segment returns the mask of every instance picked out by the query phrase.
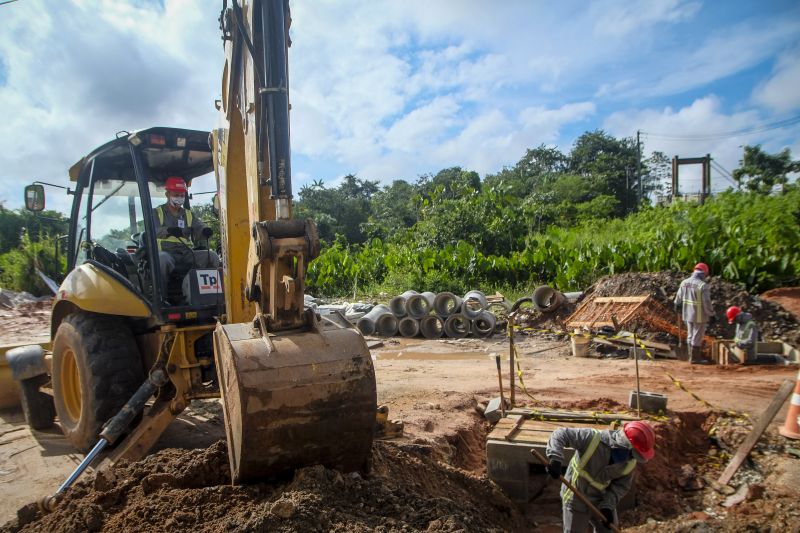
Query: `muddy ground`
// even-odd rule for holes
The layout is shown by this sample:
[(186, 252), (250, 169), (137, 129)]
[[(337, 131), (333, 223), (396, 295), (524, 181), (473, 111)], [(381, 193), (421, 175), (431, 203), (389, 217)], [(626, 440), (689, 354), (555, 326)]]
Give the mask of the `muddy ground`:
[[(224, 442), (209, 444), (222, 436), (218, 404), (208, 401), (195, 405), (157, 445), (162, 450), (138, 463), (120, 466), (95, 478), (92, 474), (70, 491), (56, 513), (43, 517), (20, 506), (52, 491), (59, 481), (52, 464), (43, 471), (36, 468), (39, 461), (50, 460), (67, 472), (78, 460), (53, 433), (30, 433), (12, 413), (3, 413), (3, 428), (17, 429), (0, 439), (0, 508), (7, 523), (1, 531), (71, 531), (103, 530), (284, 531), (488, 531), (560, 530), (559, 506), (554, 484), (526, 508), (516, 508), (485, 477), (485, 437), (491, 428), (474, 409), (477, 404), (499, 394), (492, 353), (506, 353), (506, 340), (501, 336), (486, 340), (388, 340), (374, 352), (380, 402), (390, 406), (390, 417), (405, 421), (406, 435), (400, 440), (374, 443), (372, 473), (366, 476), (344, 475), (319, 467), (305, 468), (283, 483), (230, 487)], [(787, 452), (791, 442), (776, 435), (775, 428), (785, 418), (785, 406), (731, 488), (749, 483), (750, 497), (729, 510), (721, 505), (727, 496), (710, 487), (751, 426), (748, 420), (719, 413), (727, 409), (757, 414), (765, 408), (783, 379), (795, 377), (796, 369), (785, 367), (697, 368), (675, 360), (640, 364), (642, 389), (668, 394), (670, 414), (657, 422), (659, 456), (640, 472), (639, 506), (622, 513), (622, 524), (627, 527), (682, 531), (699, 523), (705, 529), (739, 530), (752, 523), (759, 530), (788, 531), (800, 527), (800, 515), (793, 507), (789, 486), (798, 480), (800, 461)], [(581, 409), (626, 410), (628, 395), (635, 382), (632, 360), (573, 359), (566, 343), (522, 336), (519, 340), (524, 380), (535, 401), (518, 389), (517, 400), (522, 403)], [(721, 411), (709, 410), (678, 389), (663, 376), (665, 369)], [(24, 477), (5, 473), (24, 464)], [(13, 435), (25, 437), (5, 443)]]
[[(230, 486), (220, 404), (213, 400), (194, 403), (159, 440), (154, 454), (137, 463), (122, 464), (102, 474), (90, 473), (69, 492), (54, 513), (43, 517), (29, 503), (50, 493), (80, 460), (55, 430), (32, 433), (24, 424), (18, 411), (0, 412), (0, 524), (0, 531), (299, 531), (560, 531), (560, 506), (555, 483), (549, 483), (541, 495), (524, 507), (514, 506), (485, 476), (485, 438), (491, 428), (475, 407), (499, 394), (494, 354), (501, 354), (507, 386), (508, 341), (501, 335), (488, 339), (437, 340), (383, 339), (383, 345), (373, 350), (380, 404), (389, 405), (390, 417), (405, 422), (405, 437), (373, 444), (373, 472), (363, 475), (343, 474), (320, 467), (309, 467), (280, 482), (239, 487)], [(800, 484), (800, 442), (788, 440), (776, 434), (788, 411), (785, 404), (729, 487), (715, 486), (715, 481), (785, 378), (795, 381), (797, 367), (696, 367), (676, 360), (640, 361), (641, 389), (668, 395), (668, 414), (653, 420), (657, 428), (657, 457), (638, 472), (637, 506), (621, 513), (622, 526), (633, 531), (800, 531), (797, 488)], [(526, 389), (516, 388), (517, 403), (526, 405), (627, 412), (628, 394), (636, 386), (633, 360), (572, 358), (568, 343), (555, 337), (519, 335), (517, 342)], [(666, 376), (667, 372), (708, 403), (703, 405), (679, 389)], [(723, 503), (731, 497), (742, 501), (727, 507)]]

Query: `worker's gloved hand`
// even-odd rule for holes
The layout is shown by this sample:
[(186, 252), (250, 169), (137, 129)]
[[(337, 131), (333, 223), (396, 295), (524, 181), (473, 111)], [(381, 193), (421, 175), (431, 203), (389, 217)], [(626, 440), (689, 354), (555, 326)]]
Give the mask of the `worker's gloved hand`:
[(171, 227), (167, 228), (167, 234), (171, 237), (182, 238), (183, 234), (181, 229), (177, 227)]
[(213, 233), (212, 229), (208, 227), (204, 227), (201, 232), (202, 237), (206, 239), (210, 238), (211, 237)]
[(549, 464), (547, 465), (546, 470), (551, 477), (558, 480), (561, 474), (562, 464), (559, 460), (550, 460)]
[(604, 509), (599, 509), (604, 517), (603, 525), (608, 528), (614, 523), (614, 513), (612, 509), (602, 508)]

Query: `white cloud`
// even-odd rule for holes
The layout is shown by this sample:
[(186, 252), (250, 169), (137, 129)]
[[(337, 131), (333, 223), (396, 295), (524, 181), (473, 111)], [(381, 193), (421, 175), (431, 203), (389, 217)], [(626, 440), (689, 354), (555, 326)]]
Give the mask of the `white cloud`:
[(633, 3), (627, 2), (592, 2), (591, 9), (596, 16), (596, 22), (594, 28), (596, 34), (620, 37), (636, 31), (639, 31), (659, 23), (675, 23), (689, 19), (697, 13), (701, 6), (699, 2), (687, 2), (683, 0), (664, 0), (660, 1), (637, 2)]
[[(126, 4), (112, 1), (48, 2), (28, 0), (3, 6), (0, 21), (0, 52), (6, 78), (0, 78), (0, 108), (5, 110), (0, 142), (4, 149), (0, 157), (0, 199), (13, 208), (21, 203), (22, 184), (35, 179), (68, 185), (67, 168), (93, 148), (111, 139), (117, 131), (160, 125), (209, 129), (217, 122), (212, 102), (218, 92), (223, 53), (216, 20), (187, 0), (167, 0), (164, 7)], [(70, 199), (54, 191), (48, 194), (48, 206), (66, 211)]]
[(759, 85), (753, 93), (753, 100), (757, 103), (768, 107), (775, 111), (780, 112), (792, 111), (800, 107), (800, 49), (796, 48), (787, 53), (783, 54), (776, 64), (772, 77)]
[[(685, 93), (772, 59), (797, 38), (798, 17), (779, 17), (766, 8), (758, 21), (720, 24), (711, 33), (692, 31), (711, 7), (684, 0), (535, 3), (520, 1), (489, 3), (477, 0), (453, 2), (344, 0), (335, 2), (292, 1), (290, 65), (295, 183), (355, 173), (370, 179), (410, 178), (456, 164), (487, 174), (517, 161), (525, 149), (542, 143), (568, 145), (580, 131), (597, 128), (604, 115), (620, 107), (655, 106), (644, 98)], [(223, 56), (217, 21), (221, 2), (77, 0), (54, 2), (27, 0), (0, 8), (0, 108), (8, 110), (0, 136), (0, 201), (19, 206), (21, 182), (37, 178), (66, 184), (66, 169), (79, 157), (123, 129), (168, 125), (208, 129), (217, 125), (212, 101), (218, 97)], [(796, 60), (788, 52), (771, 79), (754, 92), (753, 100), (777, 110), (795, 101), (797, 91), (782, 90), (796, 79)], [(719, 101), (704, 115), (748, 126), (761, 116), (741, 111), (725, 114)], [(692, 111), (702, 116), (700, 103), (677, 111), (649, 110), (667, 120), (662, 128), (684, 127), (679, 118)], [(635, 109), (608, 118), (606, 124), (617, 125), (624, 136), (642, 125), (631, 122), (622, 128), (622, 117), (653, 118)], [(710, 123), (696, 131), (716, 129), (717, 123)]]

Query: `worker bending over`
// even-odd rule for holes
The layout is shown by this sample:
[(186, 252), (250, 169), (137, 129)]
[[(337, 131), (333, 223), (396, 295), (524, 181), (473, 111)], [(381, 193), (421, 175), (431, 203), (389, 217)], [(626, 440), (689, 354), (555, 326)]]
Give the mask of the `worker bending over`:
[(742, 311), (740, 307), (736, 306), (732, 306), (727, 309), (726, 314), (729, 324), (736, 324), (734, 340), (733, 355), (738, 361), (734, 362), (744, 363), (748, 360), (755, 361), (756, 357), (756, 350), (759, 333), (758, 326), (750, 313)]
[(637, 463), (645, 463), (654, 457), (655, 433), (650, 425), (643, 421), (626, 422), (621, 430), (600, 430), (589, 428), (560, 428), (552, 432), (545, 452), (549, 460), (547, 471), (552, 477), (558, 479), (561, 473), (565, 448), (569, 447), (575, 450), (565, 476), (581, 493), (601, 511), (606, 520), (601, 521), (591, 514), (586, 505), (573, 495), (572, 491), (563, 485), (561, 491), (563, 518), (563, 532), (568, 533), (584, 533), (591, 523), (595, 532), (609, 531), (611, 523), (616, 524), (618, 519), (616, 510), (619, 502), (630, 489), (632, 482), (632, 475)]
[(207, 240), (212, 234), (212, 230), (198, 217), (194, 217), (192, 211), (185, 206), (188, 189), (183, 177), (171, 176), (165, 181), (165, 194), (167, 201), (154, 209), (154, 217), (159, 254), (159, 260), (162, 283), (165, 290), (173, 272), (184, 274), (193, 268), (218, 268), (219, 260), (217, 254), (209, 250), (193, 250), (194, 244), (202, 240)]
[(702, 352), (703, 339), (709, 320), (713, 313), (709, 286), (705, 279), (709, 277), (709, 267), (704, 263), (698, 263), (690, 277), (682, 281), (674, 301), (676, 313), (681, 313), (683, 321), (687, 324), (687, 343), (689, 347), (689, 359), (692, 364), (710, 364), (710, 360), (704, 358)]

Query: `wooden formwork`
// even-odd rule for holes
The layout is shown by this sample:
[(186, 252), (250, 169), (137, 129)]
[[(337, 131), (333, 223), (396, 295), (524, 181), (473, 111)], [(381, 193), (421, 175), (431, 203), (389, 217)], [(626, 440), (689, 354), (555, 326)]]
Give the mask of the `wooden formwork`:
[[(669, 310), (649, 295), (644, 296), (608, 297), (590, 298), (579, 307), (566, 321), (567, 328), (581, 328), (590, 329), (608, 326), (618, 329), (635, 320), (647, 323), (655, 330), (660, 331), (681, 339), (686, 340), (686, 329), (677, 327), (678, 316)], [(714, 341), (714, 337), (704, 336), (704, 346), (706, 351), (710, 350)]]

